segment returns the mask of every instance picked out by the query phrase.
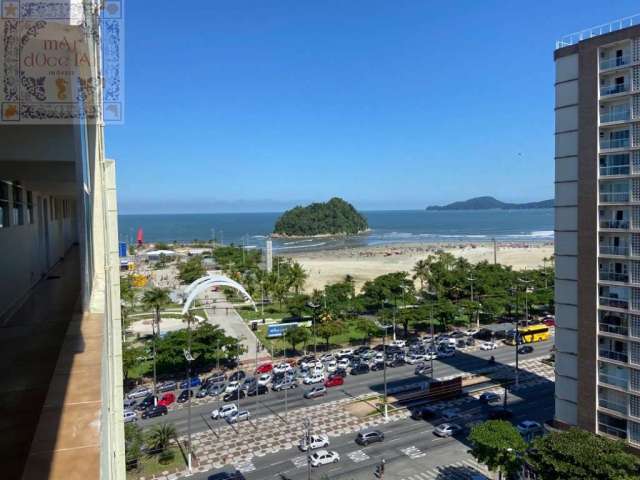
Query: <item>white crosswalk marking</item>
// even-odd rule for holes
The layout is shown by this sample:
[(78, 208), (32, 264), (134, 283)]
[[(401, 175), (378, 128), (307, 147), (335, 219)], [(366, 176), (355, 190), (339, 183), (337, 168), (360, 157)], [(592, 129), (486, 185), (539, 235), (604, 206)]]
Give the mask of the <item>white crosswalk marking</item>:
[(404, 478), (401, 480), (469, 480), (477, 478), (489, 479), (475, 462), (464, 460), (466, 461), (457, 462), (453, 464), (444, 466), (439, 466)]
[(358, 450), (348, 453), (347, 455), (353, 462), (358, 463), (369, 459), (370, 457), (362, 450)]
[(302, 455), (294, 458), (291, 460), (294, 466), (294, 467), (299, 468), (306, 467), (307, 465), (308, 460), (306, 455)]
[(254, 464), (249, 460), (248, 460), (234, 465), (235, 469), (243, 473), (246, 473), (251, 472), (256, 470), (256, 468)]
[(412, 459), (415, 459), (420, 458), (426, 456), (426, 453), (421, 451), (421, 450), (414, 446), (411, 446), (400, 450), (404, 453), (404, 454), (408, 456)]

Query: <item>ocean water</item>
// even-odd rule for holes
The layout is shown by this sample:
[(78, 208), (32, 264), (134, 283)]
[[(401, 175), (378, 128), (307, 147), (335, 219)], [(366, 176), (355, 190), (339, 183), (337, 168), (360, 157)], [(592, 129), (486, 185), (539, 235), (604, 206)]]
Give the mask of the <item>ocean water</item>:
[[(554, 209), (537, 209), (533, 210), (437, 211), (415, 210), (389, 211), (362, 211), (367, 218), (370, 228), (369, 232), (353, 237), (341, 238), (273, 239), (274, 249), (284, 251), (328, 249), (346, 246), (356, 246), (413, 243), (437, 243), (476, 242), (489, 241), (493, 238), (500, 242), (520, 242), (533, 243), (553, 241)], [(187, 242), (215, 239), (226, 244), (246, 245), (250, 247), (262, 248), (268, 235), (273, 231), (274, 224), (281, 213), (230, 213), (220, 214), (119, 215), (119, 235), (121, 241), (134, 242), (138, 228), (143, 228), (145, 242)]]

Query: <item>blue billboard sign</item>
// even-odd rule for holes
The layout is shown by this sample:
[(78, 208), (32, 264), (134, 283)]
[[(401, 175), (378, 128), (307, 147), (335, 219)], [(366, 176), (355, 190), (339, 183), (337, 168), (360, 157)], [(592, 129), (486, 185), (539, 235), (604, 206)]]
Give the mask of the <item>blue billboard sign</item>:
[(125, 242), (120, 242), (119, 245), (119, 256), (122, 257), (126, 257), (127, 255), (127, 243)]
[(272, 324), (267, 326), (267, 338), (271, 338), (282, 337), (288, 329), (292, 328), (299, 325), (296, 321), (291, 323), (286, 323)]

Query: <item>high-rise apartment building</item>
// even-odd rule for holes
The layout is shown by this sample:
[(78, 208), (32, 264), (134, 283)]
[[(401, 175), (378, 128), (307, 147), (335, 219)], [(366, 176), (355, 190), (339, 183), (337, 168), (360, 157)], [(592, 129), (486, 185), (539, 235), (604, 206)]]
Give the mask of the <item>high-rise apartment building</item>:
[(640, 18), (633, 17), (568, 36), (560, 42), (555, 52), (555, 182), (556, 334), (556, 370), (555, 419), (558, 425), (574, 425), (607, 436), (622, 439), (640, 448), (640, 26), (633, 26)]
[[(104, 141), (100, 14), (102, 1), (94, 0), (64, 0), (53, 2), (0, 1), (0, 252), (0, 413), (3, 433), (0, 437), (0, 477), (8, 479), (107, 480), (125, 478), (117, 220), (114, 162), (105, 158)], [(48, 67), (37, 70), (37, 63)]]

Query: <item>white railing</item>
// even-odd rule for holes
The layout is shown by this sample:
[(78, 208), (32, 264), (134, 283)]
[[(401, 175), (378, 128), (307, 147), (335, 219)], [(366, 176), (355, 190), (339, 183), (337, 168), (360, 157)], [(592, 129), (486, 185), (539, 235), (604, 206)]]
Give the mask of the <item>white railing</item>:
[(602, 35), (640, 24), (640, 14), (635, 15), (623, 18), (604, 24), (596, 26), (577, 32), (566, 35), (556, 41), (556, 49), (557, 49), (576, 44), (584, 40)]
[(629, 250), (628, 246), (604, 245), (600, 245), (600, 253), (606, 255), (611, 255), (626, 256), (629, 254)]
[(611, 203), (628, 202), (630, 197), (629, 192), (600, 192), (600, 202), (605, 203)]
[(631, 113), (630, 109), (626, 108), (627, 109), (614, 109), (601, 113), (600, 118), (600, 123), (606, 123), (620, 121), (627, 121), (631, 119)]
[(602, 139), (600, 142), (600, 149), (611, 149), (624, 148), (628, 148), (630, 144), (629, 138), (614, 138), (610, 139)]
[(615, 165), (613, 166), (600, 166), (600, 176), (607, 176), (626, 175), (630, 175), (630, 165)]
[(617, 67), (628, 65), (631, 63), (631, 57), (628, 55), (618, 57), (616, 56), (609, 58), (600, 59), (600, 70), (604, 70)]

